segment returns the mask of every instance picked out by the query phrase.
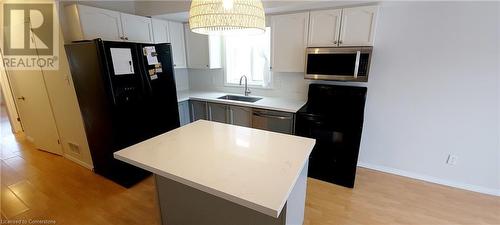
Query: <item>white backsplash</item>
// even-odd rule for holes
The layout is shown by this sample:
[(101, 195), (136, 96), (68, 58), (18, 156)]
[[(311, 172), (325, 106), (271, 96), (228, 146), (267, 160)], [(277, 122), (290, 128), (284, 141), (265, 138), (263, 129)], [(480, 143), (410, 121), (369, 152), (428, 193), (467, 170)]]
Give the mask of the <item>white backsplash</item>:
[(182, 91), (189, 90), (189, 84), (188, 69), (175, 69), (175, 79), (176, 87), (177, 91)]
[[(306, 80), (303, 73), (273, 73), (273, 88), (251, 88), (251, 95), (267, 96), (272, 97), (282, 97), (298, 99), (307, 99), (308, 87), (310, 83), (319, 83), (337, 85), (362, 86), (368, 86), (368, 82), (353, 82), (331, 81), (318, 81)], [(240, 94), (243, 94), (243, 87), (224, 86), (224, 73), (223, 69), (202, 70), (196, 69), (187, 69), (189, 76), (189, 89), (193, 91), (216, 91)]]
[[(268, 96), (275, 97), (285, 97), (299, 99), (307, 99), (307, 92), (310, 81), (304, 79), (303, 73), (273, 73), (273, 88), (251, 88), (252, 95)], [(239, 93), (243, 93), (243, 87), (233, 87), (224, 85), (224, 74), (223, 69), (202, 70), (194, 69), (188, 69), (189, 77), (189, 84), (190, 90), (201, 91), (216, 91), (241, 94)]]

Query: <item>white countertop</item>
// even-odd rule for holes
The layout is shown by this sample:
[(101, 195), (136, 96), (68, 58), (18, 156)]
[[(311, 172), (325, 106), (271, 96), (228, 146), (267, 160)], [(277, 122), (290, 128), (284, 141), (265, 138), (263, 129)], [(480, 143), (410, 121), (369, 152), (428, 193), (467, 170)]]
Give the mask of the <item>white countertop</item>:
[(225, 95), (238, 95), (243, 96), (240, 94), (236, 94), (219, 92), (197, 91), (178, 91), (177, 94), (178, 102), (186, 101), (190, 99), (194, 100), (198, 100), (211, 102), (235, 105), (249, 107), (258, 108), (288, 112), (295, 113), (305, 104), (307, 100), (293, 99), (290, 98), (272, 97), (259, 96), (251, 95), (251, 97), (259, 97), (263, 99), (253, 103), (246, 102), (218, 99), (218, 98)]
[(277, 218), (288, 198), (290, 193), (314, 146), (316, 140), (306, 138), (202, 120), (197, 121), (114, 153), (115, 158), (131, 164), (167, 178), (268, 215)]

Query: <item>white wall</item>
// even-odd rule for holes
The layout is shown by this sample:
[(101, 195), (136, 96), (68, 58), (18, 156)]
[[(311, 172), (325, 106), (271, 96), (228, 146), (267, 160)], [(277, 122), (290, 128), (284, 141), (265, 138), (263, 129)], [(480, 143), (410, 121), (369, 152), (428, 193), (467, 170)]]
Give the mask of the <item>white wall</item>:
[[(499, 75), (497, 66), (500, 60), (498, 48), (500, 37), (498, 32), (499, 18), (498, 3), (480, 3), (450, 2), (448, 3), (392, 3), (382, 4), (380, 11), (370, 78), (363, 137), (359, 162), (367, 166), (417, 177), (484, 192), (500, 194), (499, 123)], [(453, 167), (445, 164), (449, 152), (459, 157), (458, 164)]]
[[(500, 65), (499, 48), (500, 32), (499, 3), (474, 3), (468, 2), (427, 3), (396, 2), (381, 4), (372, 65), (368, 84), (354, 84), (368, 86), (368, 94), (366, 106), (365, 123), (358, 165), (480, 192), (500, 195), (500, 81), (499, 77)], [(303, 80), (303, 74), (296, 73), (275, 74), (275, 88), (271, 90), (254, 89), (252, 94), (261, 95), (306, 98), (309, 81)], [(189, 81), (191, 90), (213, 90), (240, 93), (242, 88), (223, 87), (223, 70), (189, 70)], [(458, 165), (450, 166), (445, 163), (449, 153), (459, 156)], [(334, 84), (337, 82), (322, 82)], [(345, 85), (350, 83), (336, 83)]]

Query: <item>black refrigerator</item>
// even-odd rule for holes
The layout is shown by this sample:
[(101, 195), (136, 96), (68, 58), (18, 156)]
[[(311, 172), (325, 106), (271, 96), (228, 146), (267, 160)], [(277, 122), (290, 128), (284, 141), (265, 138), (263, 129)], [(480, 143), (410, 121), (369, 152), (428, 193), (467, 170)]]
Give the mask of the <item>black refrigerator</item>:
[(97, 40), (77, 42), (65, 45), (67, 55), (80, 109), (84, 123), (86, 135), (90, 150), (95, 172), (114, 181), (122, 186), (129, 187), (140, 181), (151, 173), (115, 159), (112, 154), (117, 151), (179, 127), (178, 107), (170, 44), (149, 44), (105, 41)]

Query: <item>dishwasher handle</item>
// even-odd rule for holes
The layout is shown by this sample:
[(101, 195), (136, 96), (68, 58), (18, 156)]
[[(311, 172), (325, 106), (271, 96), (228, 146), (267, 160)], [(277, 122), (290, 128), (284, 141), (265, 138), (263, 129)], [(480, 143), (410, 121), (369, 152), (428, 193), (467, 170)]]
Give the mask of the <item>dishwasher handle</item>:
[(253, 114), (254, 116), (270, 118), (282, 120), (291, 120), (292, 118), (293, 117), (287, 116), (281, 116), (266, 114), (258, 112), (253, 112)]

